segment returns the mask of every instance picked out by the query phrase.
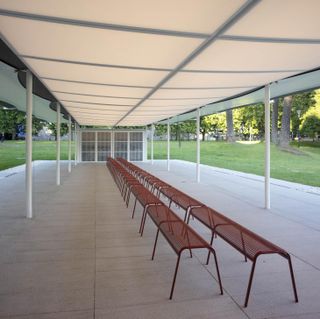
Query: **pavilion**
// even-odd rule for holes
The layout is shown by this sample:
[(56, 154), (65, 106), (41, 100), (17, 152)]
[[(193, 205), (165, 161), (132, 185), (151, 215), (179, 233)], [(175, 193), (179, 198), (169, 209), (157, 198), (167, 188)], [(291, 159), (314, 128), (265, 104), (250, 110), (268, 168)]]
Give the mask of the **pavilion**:
[[(282, 189), (272, 188), (270, 176), (270, 101), (275, 98), (320, 87), (320, 24), (318, 16), (320, 5), (319, 0), (231, 0), (187, 0), (139, 1), (114, 0), (24, 1), (0, 0), (0, 102), (26, 111), (26, 172), (8, 178), (6, 185), (0, 185), (3, 212), (0, 239), (5, 252), (1, 259), (1, 267), (5, 276), (3, 289), (0, 293), (0, 318), (173, 318), (199, 317), (231, 318), (319, 318), (320, 308), (315, 299), (320, 266), (315, 239), (319, 237), (318, 197), (289, 190), (286, 196)], [(144, 263), (154, 233), (151, 228), (140, 242), (134, 236), (137, 224), (131, 221), (109, 174), (101, 163), (108, 156), (126, 158), (182, 188), (212, 205), (218, 205), (222, 210), (285, 246), (295, 256), (300, 288), (307, 298), (298, 305), (288, 304), (286, 290), (277, 283), (284, 274), (277, 262), (272, 270), (263, 268), (263, 285), (259, 286), (255, 306), (245, 311), (240, 306), (242, 277), (233, 275), (243, 270), (243, 265), (221, 262), (225, 268), (226, 296), (220, 298), (212, 288), (212, 272), (198, 275), (200, 255), (186, 266), (184, 275), (194, 284), (196, 292), (182, 281), (176, 301), (170, 304), (166, 299), (168, 265), (172, 261), (164, 241), (159, 252), (163, 258), (156, 266)], [(257, 103), (265, 103), (265, 175), (263, 181), (231, 180), (212, 184), (200, 170), (212, 175), (200, 162), (200, 116)], [(170, 124), (196, 118), (197, 128), (197, 163), (180, 172), (178, 162), (170, 160)], [(57, 163), (32, 167), (32, 115), (57, 123)], [(153, 159), (153, 139), (151, 135), (151, 162), (147, 161), (145, 126), (150, 126), (152, 133), (155, 123), (167, 124), (167, 160), (165, 164)], [(69, 158), (68, 163), (60, 161), (60, 126), (64, 121), (69, 127)], [(234, 181), (253, 189), (249, 195), (239, 188), (235, 191), (232, 187)], [(76, 149), (72, 166), (71, 137), (73, 122)], [(271, 280), (275, 275), (275, 290), (283, 292), (278, 299), (273, 298)], [(222, 256), (234, 256), (218, 244)], [(203, 179), (218, 196), (204, 189)], [(13, 221), (11, 216), (20, 219), (23, 211), (27, 219)], [(281, 236), (287, 226), (293, 233)], [(239, 278), (235, 289), (228, 287)], [(33, 270), (39, 273), (39, 284)], [(270, 199), (274, 197), (274, 211)], [(39, 299), (33, 301), (29, 293)], [(299, 237), (306, 241), (296, 243)], [(307, 218), (300, 212), (305, 209)], [(72, 289), (62, 287), (69, 284)], [(10, 188), (10, 195), (4, 193)]]

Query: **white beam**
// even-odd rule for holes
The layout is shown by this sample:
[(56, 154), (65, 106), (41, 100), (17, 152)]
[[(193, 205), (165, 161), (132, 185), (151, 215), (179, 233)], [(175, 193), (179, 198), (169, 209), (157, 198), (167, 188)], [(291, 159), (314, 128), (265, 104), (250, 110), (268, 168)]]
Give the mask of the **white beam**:
[(270, 209), (270, 86), (266, 84), (265, 89), (265, 207), (266, 209)]
[(196, 158), (196, 179), (197, 183), (200, 183), (200, 108), (197, 109), (196, 126), (196, 135), (197, 141)]
[(170, 124), (168, 119), (167, 126), (167, 170), (170, 171)]
[(153, 166), (154, 160), (154, 124), (152, 124), (151, 127), (151, 163)]
[(58, 102), (56, 105), (56, 112), (57, 117), (56, 124), (56, 183), (59, 187), (60, 183), (60, 142), (61, 144), (60, 137), (60, 128), (61, 124), (60, 111), (60, 105)]
[(33, 93), (32, 95), (33, 87), (33, 77), (31, 72), (27, 70), (26, 75), (26, 166), (25, 170), (26, 188), (26, 210), (27, 218), (33, 218), (32, 192), (32, 123), (33, 101)]
[(72, 138), (71, 123), (71, 117), (69, 114), (68, 125), (68, 171), (70, 174), (71, 170), (71, 142)]

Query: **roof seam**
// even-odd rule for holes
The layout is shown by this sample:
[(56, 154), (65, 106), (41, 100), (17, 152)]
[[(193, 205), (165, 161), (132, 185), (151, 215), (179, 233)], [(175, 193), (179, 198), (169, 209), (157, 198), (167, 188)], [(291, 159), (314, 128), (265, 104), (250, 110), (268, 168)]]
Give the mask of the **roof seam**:
[(129, 115), (146, 100), (151, 97), (154, 93), (168, 81), (180, 70), (196, 57), (210, 45), (222, 34), (244, 15), (262, 0), (248, 0), (217, 29), (203, 42), (182, 61), (178, 64), (176, 68), (168, 74), (155, 86), (126, 114), (114, 125), (116, 126)]

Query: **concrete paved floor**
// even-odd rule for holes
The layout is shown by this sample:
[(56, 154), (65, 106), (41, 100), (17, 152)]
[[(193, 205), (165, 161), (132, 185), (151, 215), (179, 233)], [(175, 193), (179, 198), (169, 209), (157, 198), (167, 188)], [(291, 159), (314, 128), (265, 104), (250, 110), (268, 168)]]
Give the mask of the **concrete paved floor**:
[[(66, 173), (66, 165), (62, 165), (62, 183), (60, 187), (55, 186), (55, 163), (44, 163), (34, 167), (34, 194), (35, 219), (29, 220), (24, 219), (24, 173), (19, 173), (0, 179), (0, 318), (33, 318), (37, 319), (70, 318), (255, 318), (320, 318), (320, 252), (318, 248), (320, 236), (320, 196), (274, 186), (272, 188), (272, 210), (267, 212), (262, 208), (263, 194), (261, 182), (228, 176), (205, 168), (201, 184), (194, 183), (193, 164), (173, 162), (171, 173), (165, 172), (165, 162), (158, 162), (152, 166), (146, 162), (140, 165), (168, 181), (285, 248), (292, 254), (300, 300), (299, 304), (294, 304), (286, 262), (278, 256), (262, 257), (258, 265), (248, 309), (242, 307), (250, 266), (239, 254), (218, 239), (215, 243), (225, 292), (224, 296), (220, 296), (212, 263), (207, 267), (203, 265), (205, 252), (197, 252), (191, 260), (186, 253), (182, 260), (173, 301), (168, 299), (176, 258), (175, 254), (164, 240), (160, 239), (155, 261), (151, 262), (150, 257), (156, 229), (149, 220), (142, 239), (138, 235), (140, 208), (134, 221), (130, 218), (132, 206), (127, 210), (105, 164), (82, 164), (77, 166), (70, 175)], [(191, 224), (208, 239), (209, 233), (195, 221)]]

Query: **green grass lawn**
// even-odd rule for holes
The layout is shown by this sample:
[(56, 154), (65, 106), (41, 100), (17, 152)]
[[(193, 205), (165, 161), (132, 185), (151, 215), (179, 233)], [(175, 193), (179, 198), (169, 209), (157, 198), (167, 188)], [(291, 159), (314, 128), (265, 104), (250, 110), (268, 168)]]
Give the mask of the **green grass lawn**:
[[(264, 175), (264, 143), (249, 144), (239, 143), (234, 143), (230, 144), (225, 142), (206, 141), (201, 143), (201, 163), (222, 168), (260, 175)], [(300, 150), (303, 155), (298, 155), (279, 150), (276, 146), (271, 145), (271, 177), (284, 180), (315, 186), (320, 186), (320, 143), (310, 143), (306, 142), (301, 144)], [(196, 161), (196, 141), (183, 141), (180, 149), (178, 143), (172, 140), (170, 151), (172, 159), (179, 159), (194, 162)], [(156, 141), (154, 145), (154, 159), (166, 159), (166, 141)], [(295, 142), (292, 146), (297, 147)]]
[[(0, 144), (0, 170), (2, 170), (19, 165), (24, 164), (25, 162), (25, 141), (6, 141)], [(33, 141), (33, 160), (52, 160), (56, 159), (56, 143), (53, 141)], [(68, 158), (68, 141), (61, 141), (61, 159), (64, 160)]]
[[(254, 144), (236, 143), (229, 144), (224, 142), (205, 141), (207, 142), (201, 142), (201, 163), (222, 168), (225, 168), (260, 175), (264, 175), (264, 143), (258, 143)], [(298, 155), (282, 151), (273, 145), (271, 148), (271, 177), (314, 186), (320, 186), (320, 143), (303, 142), (299, 149), (303, 155)], [(26, 163), (25, 162), (25, 141), (6, 141), (0, 144), (0, 170)], [(177, 141), (171, 141), (171, 159), (179, 159), (196, 162), (196, 141), (183, 141), (180, 149)], [(54, 160), (56, 150), (54, 141), (33, 141), (33, 160)], [(166, 159), (166, 141), (156, 141), (154, 145), (154, 159)], [(67, 159), (67, 141), (61, 141), (61, 159)], [(292, 146), (298, 148), (295, 142)]]

